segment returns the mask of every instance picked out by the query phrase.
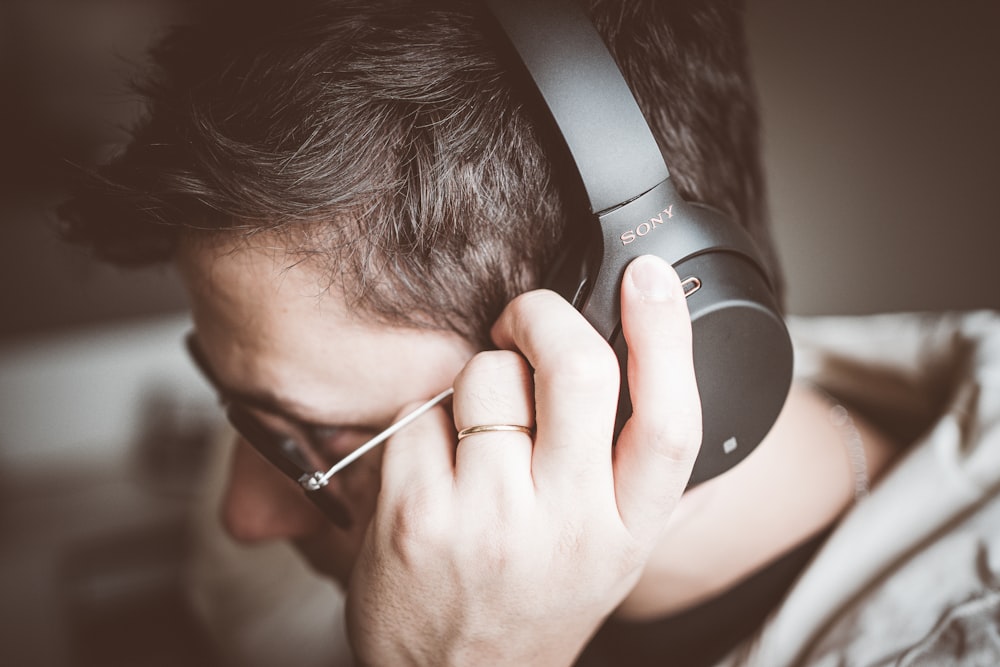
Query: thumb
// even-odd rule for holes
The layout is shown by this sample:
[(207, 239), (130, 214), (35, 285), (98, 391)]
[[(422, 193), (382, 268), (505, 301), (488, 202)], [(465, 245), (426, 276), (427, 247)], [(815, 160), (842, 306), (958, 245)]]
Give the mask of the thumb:
[(616, 499), (621, 517), (633, 536), (651, 545), (671, 514), (687, 483), (701, 443), (701, 405), (694, 371), (690, 315), (677, 273), (668, 263), (654, 256), (642, 256), (633, 261), (626, 270), (622, 286), (622, 325), (628, 348), (628, 380), (634, 412), (620, 435), (615, 451), (614, 467)]

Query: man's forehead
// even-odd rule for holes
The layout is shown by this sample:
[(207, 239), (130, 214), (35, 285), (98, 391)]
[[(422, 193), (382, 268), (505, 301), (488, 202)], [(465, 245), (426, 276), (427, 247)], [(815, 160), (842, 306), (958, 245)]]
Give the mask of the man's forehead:
[(248, 237), (229, 233), (223, 234), (188, 235), (181, 242), (176, 255), (177, 263), (187, 282), (188, 289), (218, 300), (238, 302), (245, 291), (250, 288), (268, 293), (281, 293), (287, 296), (318, 298), (333, 295), (327, 300), (326, 307), (340, 308), (342, 316), (349, 317), (350, 313), (342, 307), (342, 300), (336, 290), (331, 290), (319, 254), (303, 250), (300, 246), (289, 246), (283, 236), (270, 233), (255, 234)]
[(314, 267), (282, 264), (283, 254), (265, 246), (197, 247), (178, 260), (190, 291), (198, 342), (215, 375), (230, 389), (271, 396), (304, 420), (322, 423), (361, 423), (374, 426), (390, 420), (404, 403), (423, 400), (448, 387), (473, 350), (469, 344), (453, 333), (382, 325), (353, 314), (336, 289), (321, 289)]

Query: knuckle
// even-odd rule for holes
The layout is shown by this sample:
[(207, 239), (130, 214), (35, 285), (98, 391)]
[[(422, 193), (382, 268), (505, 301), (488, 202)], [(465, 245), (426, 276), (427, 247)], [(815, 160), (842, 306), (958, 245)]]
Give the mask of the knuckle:
[(552, 313), (557, 312), (563, 308), (573, 309), (563, 298), (551, 290), (537, 289), (522, 293), (513, 298), (504, 309), (500, 319), (505, 321), (508, 328), (514, 331), (526, 331), (531, 329), (536, 323)]
[(617, 359), (612, 349), (605, 344), (575, 347), (568, 354), (564, 354), (559, 360), (559, 376), (564, 383), (577, 386), (586, 387), (597, 385), (605, 385), (612, 382), (617, 383), (620, 373)]
[(486, 381), (491, 381), (498, 377), (522, 377), (526, 372), (526, 363), (521, 355), (511, 351), (500, 350), (478, 352), (468, 361), (456, 380), (456, 384), (467, 384), (471, 382)]
[(679, 326), (675, 323), (667, 322), (660, 322), (652, 326), (640, 328), (635, 337), (640, 344), (654, 345), (663, 350), (670, 352), (683, 352), (690, 354), (693, 347), (690, 325)]
[(460, 537), (455, 547), (464, 553), (469, 562), (476, 562), (476, 570), (509, 582), (531, 578), (530, 574), (536, 563), (538, 554), (534, 542), (530, 537), (531, 516), (522, 503), (508, 502), (502, 496), (497, 502), (484, 505), (473, 503), (467, 504), (457, 518), (458, 523), (466, 528), (459, 531)]
[(515, 423), (528, 423), (532, 418), (529, 402), (532, 384), (531, 371), (523, 357), (516, 352), (499, 350), (479, 353), (472, 357), (455, 380), (454, 416), (456, 426), (461, 428), (482, 423), (484, 416), (497, 419), (502, 422), (511, 420)]
[(519, 294), (510, 301), (504, 310), (503, 317), (509, 320), (512, 328), (516, 330), (522, 329), (533, 319), (533, 315), (536, 311), (544, 297), (539, 290), (535, 290)]
[(692, 462), (697, 455), (702, 438), (702, 426), (699, 414), (692, 414), (690, 412), (675, 414), (673, 419), (668, 420), (656, 430), (652, 436), (652, 449), (659, 455), (671, 461), (682, 463)]
[(655, 346), (663, 349), (674, 350), (688, 349), (692, 347), (692, 330), (690, 316), (687, 312), (678, 312), (668, 309), (661, 309), (647, 314), (638, 321), (630, 321), (626, 323), (625, 330), (626, 336), (631, 345)]
[(691, 331), (689, 326), (683, 327), (674, 327), (669, 330), (663, 332), (658, 339), (663, 348), (670, 351), (678, 353), (683, 353), (686, 357), (690, 357), (693, 352), (693, 341)]
[(535, 312), (540, 308), (544, 308), (551, 303), (553, 299), (562, 299), (558, 295), (550, 290), (542, 289), (535, 289), (520, 294), (511, 301), (508, 306), (514, 313), (529, 314)]
[(516, 546), (507, 540), (497, 539), (495, 533), (483, 531), (473, 543), (475, 561), (490, 574), (498, 576), (517, 568), (519, 560)]
[(448, 542), (448, 537), (444, 528), (449, 523), (440, 520), (429, 498), (425, 496), (416, 496), (398, 504), (391, 509), (387, 527), (392, 551), (400, 557), (404, 562), (411, 563), (420, 558), (439, 553)]

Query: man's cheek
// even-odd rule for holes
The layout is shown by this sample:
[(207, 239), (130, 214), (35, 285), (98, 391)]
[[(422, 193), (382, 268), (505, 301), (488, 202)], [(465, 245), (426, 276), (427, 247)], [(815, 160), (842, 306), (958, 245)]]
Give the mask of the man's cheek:
[(345, 591), (363, 539), (357, 539), (353, 530), (349, 533), (338, 529), (332, 529), (325, 535), (298, 539), (293, 542), (297, 550), (317, 574), (334, 579)]
[(293, 540), (295, 546), (317, 572), (333, 578), (345, 589), (363, 544), (366, 531), (374, 515), (380, 484), (380, 455), (364, 457), (335, 477), (332, 483), (335, 487), (334, 492), (348, 507), (354, 521), (350, 529), (344, 531), (330, 523), (323, 532)]

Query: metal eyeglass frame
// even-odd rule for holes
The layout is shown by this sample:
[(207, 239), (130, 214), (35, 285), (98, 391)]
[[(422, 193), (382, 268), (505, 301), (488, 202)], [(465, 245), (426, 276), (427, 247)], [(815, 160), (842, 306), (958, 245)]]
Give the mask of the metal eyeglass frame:
[[(298, 484), (315, 503), (331, 518), (341, 524), (350, 523), (350, 518), (341, 516), (347, 511), (342, 507), (332, 507), (322, 502), (316, 492), (326, 487), (333, 476), (379, 445), (453, 394), (453, 388), (448, 388), (410, 412), (368, 440), (340, 459), (327, 470), (317, 470), (309, 464), (312, 457), (301, 449), (300, 443), (294, 438), (273, 432), (252, 415), (245, 401), (225, 388), (210, 368), (192, 332), (185, 336), (186, 348), (194, 364), (217, 392), (220, 402), (226, 409), (227, 418), (241, 436), (273, 465)], [(289, 415), (280, 415), (311, 441), (316, 431), (324, 427), (304, 422)]]

